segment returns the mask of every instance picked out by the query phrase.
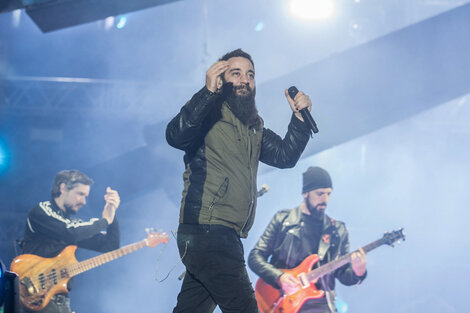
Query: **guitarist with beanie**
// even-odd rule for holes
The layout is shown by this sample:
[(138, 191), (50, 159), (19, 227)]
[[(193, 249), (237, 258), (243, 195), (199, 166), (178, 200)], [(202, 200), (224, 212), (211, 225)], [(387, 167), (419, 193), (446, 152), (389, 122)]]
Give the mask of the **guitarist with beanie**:
[[(72, 217), (85, 204), (93, 181), (85, 174), (76, 170), (65, 170), (56, 174), (51, 192), (51, 200), (41, 202), (30, 211), (27, 218), (23, 245), (23, 253), (36, 255), (40, 257), (49, 258), (55, 257), (66, 247), (71, 245), (102, 252), (106, 252), (119, 248), (120, 242), (120, 235), (117, 221), (115, 217), (115, 211), (119, 207), (120, 201), (118, 192), (108, 187), (104, 196), (105, 204), (100, 218), (95, 218), (85, 221)], [(43, 309), (32, 311), (25, 309), (26, 312), (56, 313), (71, 313), (70, 301), (67, 293), (60, 293), (54, 295)], [(22, 282), (22, 286), (27, 288), (27, 281)]]
[[(281, 269), (291, 269), (302, 266), (307, 262), (306, 258), (313, 254), (318, 255), (307, 265), (314, 268), (335, 260), (349, 253), (349, 244), (348, 233), (344, 223), (333, 219), (326, 215), (325, 211), (333, 188), (331, 178), (327, 171), (319, 167), (310, 167), (303, 175), (303, 188), (302, 193), (304, 200), (297, 208), (277, 212), (251, 252), (248, 259), (248, 265), (260, 278), (257, 285), (256, 294), (259, 308), (262, 313), (268, 312), (303, 313), (335, 313), (335, 278), (345, 285), (355, 285), (361, 283), (367, 275), (365, 253), (360, 247), (358, 251), (352, 253), (350, 262), (319, 278), (315, 284), (303, 281), (299, 275), (294, 275)], [(290, 300), (284, 301), (288, 295), (295, 295), (295, 301)], [(312, 293), (303, 293), (305, 289), (317, 290)], [(262, 283), (269, 287), (263, 289)], [(283, 301), (277, 301), (283, 297)], [(273, 290), (271, 295), (269, 290)]]

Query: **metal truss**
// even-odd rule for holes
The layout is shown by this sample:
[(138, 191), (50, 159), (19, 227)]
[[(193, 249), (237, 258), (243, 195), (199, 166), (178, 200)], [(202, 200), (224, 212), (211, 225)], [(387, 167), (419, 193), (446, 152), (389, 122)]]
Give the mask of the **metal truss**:
[(155, 86), (147, 83), (78, 78), (52, 77), (11, 77), (0, 81), (0, 96), (3, 92), (3, 109), (5, 113), (30, 114), (46, 114), (52, 111), (56, 113), (76, 113), (85, 112), (104, 113), (112, 115), (139, 116), (147, 114), (151, 108), (155, 107), (153, 95)]

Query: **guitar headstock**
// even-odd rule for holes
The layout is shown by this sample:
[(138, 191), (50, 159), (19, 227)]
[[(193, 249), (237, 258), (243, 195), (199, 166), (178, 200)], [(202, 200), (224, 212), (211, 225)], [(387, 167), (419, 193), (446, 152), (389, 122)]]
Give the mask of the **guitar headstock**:
[(405, 241), (405, 237), (404, 228), (401, 228), (395, 231), (388, 232), (384, 234), (382, 239), (383, 243), (389, 245), (393, 247), (395, 243), (400, 241), (401, 240)]
[(152, 229), (154, 228), (146, 228), (147, 236), (145, 240), (147, 246), (152, 247), (152, 248), (161, 243), (168, 243), (169, 239), (169, 237), (167, 233), (163, 232), (157, 232)]

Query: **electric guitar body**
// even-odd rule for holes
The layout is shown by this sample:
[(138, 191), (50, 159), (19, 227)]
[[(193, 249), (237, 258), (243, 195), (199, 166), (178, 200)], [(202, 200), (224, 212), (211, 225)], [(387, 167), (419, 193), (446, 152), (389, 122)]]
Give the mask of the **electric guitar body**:
[(26, 254), (18, 256), (11, 265), (11, 271), (16, 272), (20, 277), (20, 299), (23, 304), (30, 309), (35, 310), (43, 309), (54, 295), (58, 293), (68, 293), (67, 284), (70, 278), (65, 271), (60, 274), (60, 269), (70, 265), (78, 263), (75, 254), (77, 247), (72, 245), (65, 248), (60, 254), (53, 258), (44, 258), (30, 254)]
[[(320, 260), (317, 255), (313, 254), (304, 259), (300, 265), (292, 269), (281, 269), (284, 273), (288, 273), (297, 278), (299, 282), (296, 288), (289, 293), (285, 293), (281, 290), (274, 287), (268, 284), (262, 279), (258, 279), (255, 289), (255, 295), (258, 303), (258, 307), (261, 313), (297, 313), (302, 307), (307, 300), (324, 297), (324, 291), (316, 288), (315, 284), (320, 278), (346, 264), (351, 262), (352, 252), (328, 263), (313, 269), (314, 265)], [(366, 253), (382, 245), (389, 245), (393, 247), (394, 243), (401, 240), (405, 240), (403, 228), (383, 234), (383, 237), (363, 247), (363, 249)]]
[[(282, 295), (279, 289), (277, 289), (263, 281), (262, 279), (259, 279), (255, 288), (255, 295), (258, 302), (258, 307), (262, 313), (295, 313), (299, 311), (305, 302), (309, 300), (323, 297), (324, 291), (317, 289), (315, 285), (317, 280), (311, 281), (308, 288), (298, 288), (296, 292), (290, 294)], [(291, 269), (280, 269), (285, 273), (287, 273), (297, 277), (301, 274), (311, 271), (315, 263), (317, 263), (319, 259), (316, 254), (313, 254), (305, 258), (303, 262), (295, 268)]]
[(138, 250), (146, 246), (153, 247), (159, 244), (168, 242), (168, 235), (165, 233), (149, 233), (146, 239), (89, 259), (84, 261), (78, 262), (75, 256), (75, 252), (78, 247), (74, 245), (68, 246), (62, 250), (60, 254), (52, 258), (45, 258), (30, 254), (24, 254), (17, 257), (11, 263), (10, 270), (18, 274), (20, 285), (19, 291), (21, 304), (30, 310), (37, 311), (46, 307), (50, 300), (55, 294), (62, 293), (68, 293), (67, 284), (70, 278), (81, 273)]

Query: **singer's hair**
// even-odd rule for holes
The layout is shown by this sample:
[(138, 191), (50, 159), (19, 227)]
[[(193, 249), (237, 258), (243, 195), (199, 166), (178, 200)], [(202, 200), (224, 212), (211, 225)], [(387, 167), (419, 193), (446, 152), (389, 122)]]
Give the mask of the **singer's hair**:
[(240, 48), (227, 53), (218, 60), (221, 61), (226, 61), (234, 57), (242, 57), (247, 59), (250, 61), (254, 69), (254, 63), (251, 57), (251, 55), (245, 52), (241, 49)]
[(60, 186), (63, 182), (69, 191), (72, 189), (78, 184), (82, 184), (90, 186), (93, 184), (93, 180), (83, 173), (77, 170), (64, 170), (57, 173), (55, 177), (53, 185), (51, 191), (51, 196), (53, 199), (58, 197), (61, 195)]

